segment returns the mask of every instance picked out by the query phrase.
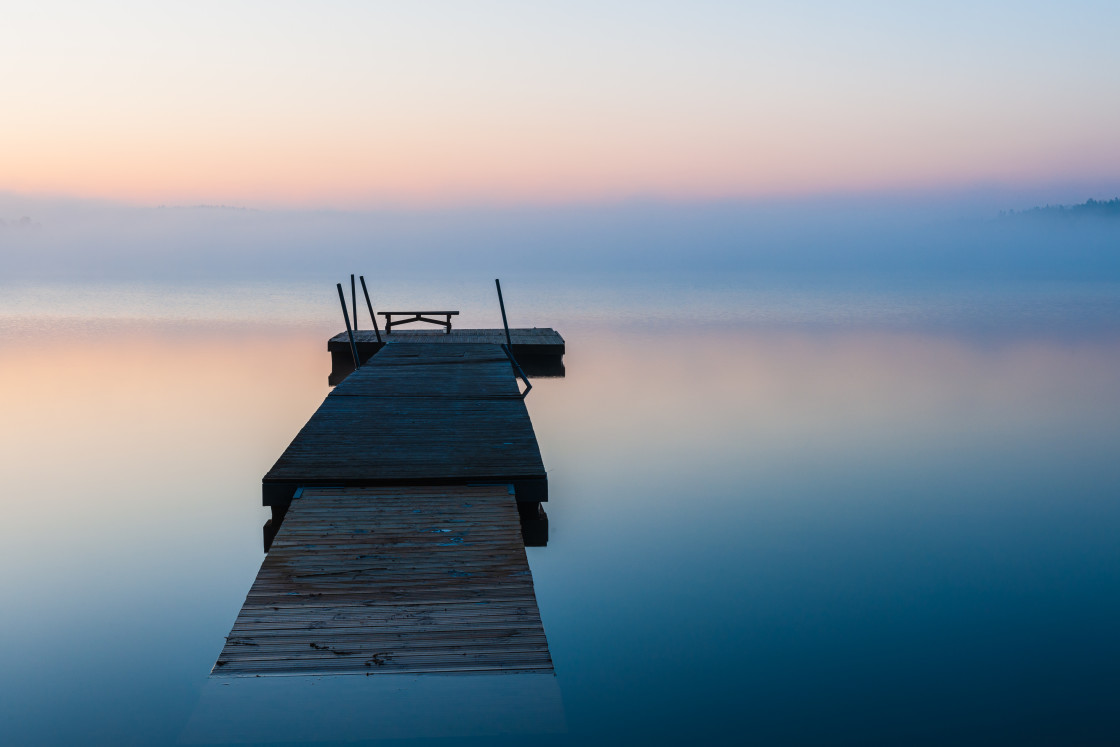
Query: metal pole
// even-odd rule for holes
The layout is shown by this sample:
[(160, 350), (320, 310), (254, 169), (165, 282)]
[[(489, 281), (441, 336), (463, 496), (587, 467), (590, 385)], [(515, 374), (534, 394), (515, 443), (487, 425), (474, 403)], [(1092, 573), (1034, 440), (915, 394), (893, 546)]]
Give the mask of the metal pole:
[(351, 306), (353, 317), (353, 327), (356, 332), (358, 328), (358, 315), (356, 303), (356, 298), (355, 275), (352, 273), (350, 277), (351, 281), (351, 292), (352, 302)]
[(376, 318), (370, 299), (365, 281), (363, 276), (359, 276), (365, 299), (373, 324), (378, 344), (382, 344), (382, 339), (379, 331), (379, 327)]
[(507, 343), (512, 351), (512, 343), (509, 330), (500, 283), (499, 279), (495, 279), (496, 286), (499, 299)]
[(343, 289), (341, 283), (337, 283), (336, 285), (342, 308), (347, 332), (353, 357), (355, 370), (360, 369), (360, 362), (353, 333), (350, 322)]
[(532, 388), (533, 386), (521, 367), (517, 362), (512, 353), (511, 349), (506, 345), (502, 345), (501, 347), (506, 354), (512, 365), (516, 373), (519, 375), (526, 385), (525, 391), (521, 394), (521, 398), (524, 399)]

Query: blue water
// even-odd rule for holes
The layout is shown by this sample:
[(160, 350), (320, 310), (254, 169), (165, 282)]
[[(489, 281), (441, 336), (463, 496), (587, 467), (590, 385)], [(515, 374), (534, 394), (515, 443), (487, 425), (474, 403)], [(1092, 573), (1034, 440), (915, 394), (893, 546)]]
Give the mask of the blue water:
[[(1120, 647), (1115, 632), (1120, 624), (1120, 286), (1105, 284), (922, 287), (794, 286), (723, 278), (704, 284), (656, 280), (610, 286), (538, 279), (504, 280), (513, 325), (556, 327), (568, 341), (565, 379), (538, 379), (527, 401), (550, 475), (549, 546), (527, 550), (567, 720), (567, 733), (507, 739), (542, 744), (1114, 744), (1120, 742)], [(0, 733), (12, 744), (174, 744), (187, 723), (261, 560), (259, 479), (327, 392), (326, 336), (337, 331), (334, 288), (292, 283), (214, 288), (155, 286), (23, 286), (0, 293), (0, 481), (5, 486), (0, 536)], [(462, 326), (497, 326), (490, 286), (466, 282), (385, 288), (383, 306), (418, 298), (446, 300), (463, 310)]]

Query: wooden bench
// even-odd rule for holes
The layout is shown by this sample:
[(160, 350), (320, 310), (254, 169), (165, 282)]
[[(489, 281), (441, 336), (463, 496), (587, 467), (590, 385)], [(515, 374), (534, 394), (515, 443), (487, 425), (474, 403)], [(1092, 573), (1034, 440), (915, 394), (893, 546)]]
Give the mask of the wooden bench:
[[(425, 322), (443, 326), (449, 335), (451, 328), (451, 317), (460, 313), (459, 311), (393, 311), (389, 312), (380, 312), (381, 316), (385, 317), (385, 330), (387, 334), (392, 332), (392, 327), (415, 322)], [(394, 316), (408, 316), (409, 318), (393, 321)], [(441, 316), (445, 317), (444, 321), (428, 317)]]

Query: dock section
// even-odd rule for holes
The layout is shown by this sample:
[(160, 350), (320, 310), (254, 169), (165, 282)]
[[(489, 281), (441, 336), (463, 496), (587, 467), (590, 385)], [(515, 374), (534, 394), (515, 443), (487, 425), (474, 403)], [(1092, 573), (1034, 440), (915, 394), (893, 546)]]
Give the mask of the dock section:
[(524, 547), (547, 542), (547, 518), (539, 503), (547, 499), (546, 472), (514, 367), (495, 330), (483, 341), (472, 341), (460, 330), (410, 342), (398, 331), (332, 391), (262, 480), (263, 503), (273, 508), (273, 519), (265, 528), (265, 560), (211, 674), (215, 677), (257, 677), (272, 675), (396, 674), (413, 675), (468, 673), (476, 677), (516, 675), (531, 678), (540, 692), (555, 693), (550, 657)]
[[(360, 361), (364, 364), (385, 345), (404, 343), (427, 343), (449, 345), (479, 344), (500, 345), (507, 341), (503, 329), (453, 329), (449, 331), (420, 329), (396, 330), (390, 333), (382, 331), (380, 344), (374, 331), (362, 329), (354, 332), (355, 344)], [(565, 374), (563, 358), (565, 351), (565, 341), (559, 333), (549, 328), (514, 328), (509, 330), (513, 353), (529, 376), (561, 377)], [(329, 339), (328, 345), (332, 366), (329, 382), (332, 386), (341, 382), (354, 370), (353, 355), (347, 334), (342, 332)]]
[(553, 670), (518, 524), (518, 511), (509, 486), (303, 489), (295, 500), (252, 587), (212, 673), (217, 676), (300, 675), (399, 673), (549, 673)]
[(523, 509), (547, 500), (547, 479), (539, 447), (509, 360), (498, 344), (392, 342), (332, 391), (263, 479), (263, 504), (272, 507), (277, 526), (297, 488), (309, 486), (359, 487), (417, 485), (512, 484)]

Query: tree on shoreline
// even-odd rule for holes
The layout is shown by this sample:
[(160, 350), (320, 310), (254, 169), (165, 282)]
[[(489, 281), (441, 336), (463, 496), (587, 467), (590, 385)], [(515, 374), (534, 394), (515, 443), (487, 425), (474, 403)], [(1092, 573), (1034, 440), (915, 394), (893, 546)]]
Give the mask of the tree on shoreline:
[(1100, 201), (1090, 198), (1086, 202), (1071, 206), (1061, 205), (1049, 205), (1037, 207), (1022, 211), (1010, 210), (1001, 212), (1001, 216), (1011, 217), (1026, 216), (1060, 217), (1071, 218), (1089, 217), (1120, 218), (1120, 197), (1109, 200)]

